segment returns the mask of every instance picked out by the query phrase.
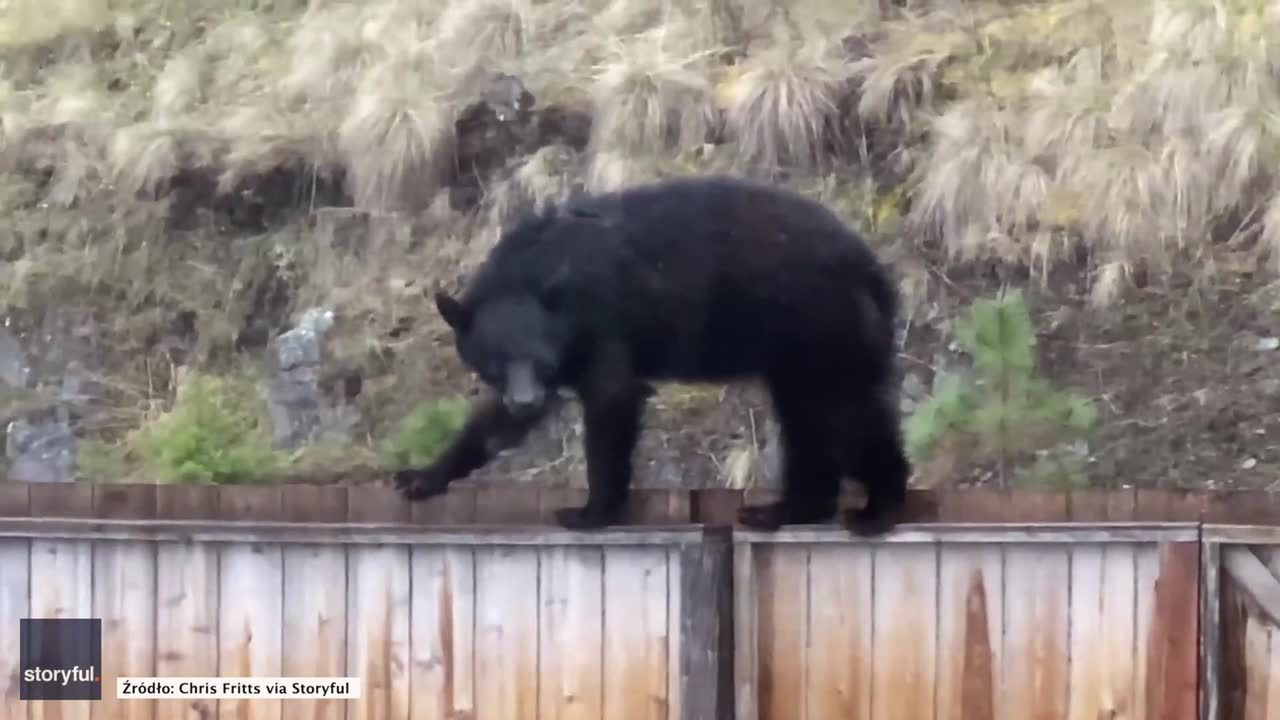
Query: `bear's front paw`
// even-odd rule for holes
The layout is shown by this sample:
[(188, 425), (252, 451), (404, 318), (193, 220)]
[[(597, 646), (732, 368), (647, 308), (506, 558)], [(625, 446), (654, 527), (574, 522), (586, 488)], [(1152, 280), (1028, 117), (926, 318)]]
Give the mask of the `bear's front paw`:
[(893, 529), (897, 522), (897, 518), (891, 513), (879, 511), (870, 511), (866, 508), (852, 509), (845, 511), (844, 518), (846, 528), (854, 535), (867, 538), (879, 536), (887, 533)]
[(581, 507), (566, 507), (556, 510), (554, 514), (556, 521), (561, 527), (572, 530), (578, 530), (599, 529), (615, 523), (621, 514), (621, 510), (607, 511), (588, 505)]
[(737, 514), (739, 522), (744, 526), (760, 530), (771, 531), (779, 529), (787, 520), (787, 508), (780, 502), (766, 504), (741, 507)]
[(421, 500), (446, 492), (449, 482), (449, 478), (446, 472), (437, 466), (432, 466), (425, 468), (404, 469), (396, 472), (394, 476), (395, 487), (409, 500), (414, 501)]

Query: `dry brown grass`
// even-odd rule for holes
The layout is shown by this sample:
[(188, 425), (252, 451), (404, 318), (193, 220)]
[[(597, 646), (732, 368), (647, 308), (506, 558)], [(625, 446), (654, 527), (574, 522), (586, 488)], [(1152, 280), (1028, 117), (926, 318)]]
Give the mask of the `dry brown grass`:
[(829, 157), (828, 144), (842, 141), (837, 127), (840, 100), (852, 75), (852, 67), (837, 46), (823, 42), (797, 46), (778, 45), (747, 57), (728, 79), (723, 91), (726, 99), (726, 122), (729, 138), (734, 143), (736, 167), (743, 172), (760, 173), (770, 176), (786, 169), (806, 173), (824, 170)]
[(670, 36), (675, 28), (664, 26), (656, 30), (612, 44), (610, 58), (601, 67), (591, 88), (594, 111), (592, 145), (596, 151), (644, 154), (664, 153), (673, 154), (707, 143), (719, 123), (711, 60), (720, 48), (694, 50), (681, 45), (683, 38)]

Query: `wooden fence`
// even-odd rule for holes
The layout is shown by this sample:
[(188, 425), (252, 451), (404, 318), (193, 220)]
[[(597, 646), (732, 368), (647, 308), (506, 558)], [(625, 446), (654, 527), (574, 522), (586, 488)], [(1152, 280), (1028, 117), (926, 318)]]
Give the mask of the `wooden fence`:
[[(912, 493), (908, 523), (884, 539), (858, 540), (834, 525), (758, 533), (730, 527), (736, 507), (768, 493), (717, 491), (638, 491), (628, 526), (576, 534), (547, 526), (551, 510), (582, 499), (578, 491), (466, 485), (422, 504), (406, 504), (385, 486), (200, 487), (0, 484), (0, 718), (170, 719), (544, 718), (969, 720), (1077, 718), (1248, 720), (1280, 714), (1280, 494), (1143, 491)], [(103, 701), (95, 703), (22, 702), (17, 699), (17, 617), (93, 616), (103, 618)], [(118, 676), (360, 676), (364, 689), (360, 700), (116, 700), (113, 681)]]
[(1235, 526), (1210, 524), (1203, 528), (1204, 560), (1202, 573), (1204, 590), (1203, 629), (1210, 652), (1205, 656), (1203, 719), (1208, 720), (1280, 718), (1280, 527)]
[(736, 664), (737, 716), (741, 720), (793, 720), (847, 718), (933, 720), (1015, 718), (1100, 718), (1165, 719), (1197, 717), (1197, 702), (1197, 617), (1198, 529), (1194, 523), (1115, 525), (1083, 528), (960, 526), (927, 526), (896, 533), (877, 543), (853, 541), (844, 533), (809, 528), (773, 533), (735, 533)]

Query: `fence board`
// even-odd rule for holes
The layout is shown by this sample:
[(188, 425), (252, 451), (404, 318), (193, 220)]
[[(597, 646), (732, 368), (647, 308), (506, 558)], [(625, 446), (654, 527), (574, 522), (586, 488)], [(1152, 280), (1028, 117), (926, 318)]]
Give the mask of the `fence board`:
[[(283, 657), (283, 674), (292, 677), (347, 677), (346, 619), (346, 555), (342, 547), (318, 546), (288, 546), (283, 549), (284, 594), (283, 645), (286, 651)], [(312, 700), (292, 700), (282, 703), (282, 720), (345, 720), (347, 701), (331, 698)]]
[(94, 615), (101, 619), (102, 628), (101, 649), (103, 659), (112, 658), (101, 667), (102, 691), (101, 702), (93, 703), (91, 717), (95, 720), (152, 720), (155, 716), (155, 702), (148, 699), (117, 699), (116, 694), (116, 677), (149, 677), (155, 674), (155, 642), (156, 560), (154, 544), (125, 541), (106, 541), (96, 544), (93, 552), (94, 592)]
[(2, 717), (18, 720), (27, 718), (26, 704), (20, 700), (19, 674), (20, 638), (17, 619), (30, 617), (30, 542), (22, 539), (0, 539), (0, 599), (0, 621), (11, 624), (7, 626), (5, 632), (0, 632), (0, 712)]
[(759, 667), (759, 646), (761, 642), (761, 626), (770, 622), (760, 606), (759, 577), (757, 570), (756, 546), (750, 542), (735, 542), (733, 549), (733, 631), (735, 643), (733, 652), (734, 662), (734, 709), (736, 716), (742, 720), (758, 720), (760, 711), (758, 702), (761, 690)]
[(1072, 720), (1092, 720), (1098, 717), (1127, 716), (1133, 711), (1135, 646), (1135, 547), (1126, 544), (1072, 548), (1071, 562), (1070, 667), (1068, 717)]
[(347, 670), (352, 674), (363, 678), (362, 696), (348, 703), (348, 720), (405, 720), (409, 715), (410, 646), (409, 623), (410, 614), (409, 585), (411, 571), (408, 548), (396, 546), (361, 546), (348, 549), (348, 637), (353, 638), (348, 644)]
[[(214, 677), (218, 675), (218, 620), (219, 567), (217, 546), (197, 543), (165, 543), (157, 546), (156, 609), (157, 647), (156, 676)], [(175, 700), (158, 699), (156, 703), (156, 720), (206, 720), (215, 714), (217, 702), (209, 699)]]
[(1247, 613), (1244, 631), (1244, 665), (1245, 671), (1243, 679), (1246, 690), (1244, 695), (1243, 720), (1272, 720), (1273, 715), (1268, 713), (1268, 703), (1269, 668), (1272, 638), (1267, 624), (1255, 613)]
[(758, 716), (760, 720), (786, 720), (807, 715), (805, 704), (805, 629), (808, 624), (808, 577), (805, 546), (793, 548), (760, 544), (754, 548), (758, 616), (747, 621), (757, 623), (757, 650)]
[(873, 597), (873, 553), (870, 547), (845, 549), (835, 546), (811, 546), (809, 550), (809, 585), (808, 642), (804, 662), (809, 669), (805, 690), (808, 719), (843, 718), (850, 720), (867, 720), (871, 717)]
[(1198, 633), (1188, 632), (1188, 628), (1195, 628), (1199, 619), (1198, 593), (1191, 590), (1198, 586), (1199, 543), (1176, 542), (1162, 545), (1157, 552), (1159, 568), (1153, 590), (1152, 621), (1146, 645), (1146, 684), (1142, 691), (1146, 693), (1146, 717), (1174, 720), (1192, 720), (1198, 716), (1197, 651)]
[(452, 695), (456, 713), (461, 717), (475, 717), (477, 695), (476, 664), (476, 605), (477, 599), (476, 550), (472, 548), (451, 548), (446, 550), (446, 557), (448, 572), (447, 578), (452, 588), (452, 641), (454, 653)]
[[(685, 639), (682, 633), (684, 594), (687, 588), (681, 579), (682, 565), (682, 552), (680, 548), (668, 548), (666, 552), (665, 575), (666, 595), (666, 654), (665, 661), (667, 673), (666, 717), (675, 720), (685, 717), (683, 672), (688, 672), (690, 668), (683, 667), (682, 652)], [(700, 603), (706, 603), (715, 611), (719, 610), (712, 595), (695, 598)], [(696, 692), (714, 692), (713, 688), (698, 687)], [(702, 572), (703, 568), (690, 568), (690, 572)], [(700, 642), (699, 638), (689, 638), (690, 643)], [(690, 612), (697, 612), (696, 608), (691, 607)]]
[(1131, 544), (1117, 544), (1104, 546), (1102, 572), (1101, 639), (1110, 642), (1115, 653), (1104, 653), (1102, 659), (1102, 695), (1098, 699), (1095, 717), (1131, 717), (1135, 706), (1135, 681), (1138, 658), (1136, 641), (1137, 633), (1136, 613), (1137, 595), (1135, 572), (1138, 556), (1144, 552), (1155, 554), (1155, 549)]
[(474, 562), (471, 550), (421, 546), (413, 549), (412, 568), (411, 646), (413, 661), (410, 677), (412, 717), (416, 720), (446, 720), (456, 717), (468, 717), (473, 711), (472, 600), (474, 596)]
[(538, 550), (533, 548), (498, 547), (478, 550), (476, 556), (476, 629), (475, 633), (477, 720), (535, 717), (537, 710), (538, 602)]
[(965, 544), (942, 546), (939, 560), (939, 604), (937, 699), (937, 720), (995, 720), (1003, 631), (1003, 556), (1000, 547)]
[(452, 689), (453, 665), (454, 660), (452, 614), (453, 596), (446, 553), (443, 549), (431, 547), (415, 547), (411, 552), (410, 661), (410, 715), (416, 720), (447, 720), (453, 714)]
[(913, 545), (886, 545), (876, 548), (874, 557), (873, 584), (875, 589), (872, 685), (872, 718), (879, 720), (895, 720), (906, 717), (930, 720), (934, 717), (935, 669), (935, 651), (937, 640), (937, 548), (930, 544)]
[(603, 658), (604, 637), (600, 623), (580, 622), (581, 618), (603, 617), (603, 553), (597, 549), (558, 547), (544, 551), (540, 581), (539, 699), (539, 720), (590, 720), (603, 717)]
[(1068, 630), (1070, 561), (1070, 550), (1064, 547), (1044, 547), (1010, 546), (1005, 549), (1004, 593), (1005, 597), (1004, 642), (1002, 652), (1002, 688), (997, 715), (1004, 720), (1055, 720), (1065, 717), (1069, 670)]
[[(92, 546), (84, 542), (43, 540), (31, 542), (30, 596), (32, 617), (44, 618), (75, 617), (93, 617), (92, 592), (93, 583)], [(92, 703), (83, 702), (33, 701), (28, 704), (28, 715), (31, 720), (89, 720)]]
[[(1267, 664), (1267, 717), (1275, 717), (1280, 715), (1280, 628), (1274, 624), (1270, 624), (1268, 628), (1270, 649), (1269, 660)], [(1280, 547), (1257, 547), (1258, 554), (1275, 577), (1280, 579)]]
[(665, 548), (625, 548), (613, 552), (605, 559), (603, 592), (604, 608), (604, 716), (624, 720), (665, 720), (667, 716), (667, 685), (669, 676), (667, 638), (667, 558)]
[[(224, 679), (259, 676), (278, 677), (282, 674), (283, 578), (282, 548), (278, 545), (246, 544), (236, 543), (221, 548), (219, 586), (218, 676)], [(283, 700), (278, 699), (255, 699), (225, 698), (217, 700), (218, 714), (222, 720), (280, 720)]]

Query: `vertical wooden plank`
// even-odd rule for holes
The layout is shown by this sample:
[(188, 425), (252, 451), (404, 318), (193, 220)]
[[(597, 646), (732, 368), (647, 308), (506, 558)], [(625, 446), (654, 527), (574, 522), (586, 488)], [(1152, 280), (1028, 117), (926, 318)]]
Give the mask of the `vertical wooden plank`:
[(803, 661), (808, 669), (805, 692), (806, 715), (808, 719), (837, 718), (852, 720), (867, 720), (871, 717), (873, 597), (873, 552), (870, 545), (858, 543), (816, 544), (809, 550), (809, 584), (808, 643)]
[(932, 544), (902, 544), (876, 546), (873, 559), (874, 615), (872, 686), (872, 718), (879, 720), (896, 720), (900, 718), (933, 720), (935, 711), (935, 657), (937, 642), (937, 611), (938, 549)]
[(758, 711), (760, 720), (789, 720), (806, 716), (805, 699), (805, 631), (808, 626), (808, 566), (809, 546), (800, 544), (772, 544), (760, 543), (755, 546), (757, 584), (758, 636)]
[(6, 624), (0, 635), (0, 717), (18, 719), (27, 717), (26, 703), (20, 700), (19, 676), (20, 642), (18, 619), (30, 617), (30, 562), (31, 542), (25, 539), (5, 539), (0, 539), (0, 621)]
[[(1200, 634), (1200, 720), (1219, 720), (1221, 697), (1220, 686), (1224, 678), (1223, 673), (1221, 631), (1222, 590), (1219, 573), (1221, 553), (1220, 544), (1205, 540), (1201, 546)], [(1135, 679), (1141, 670), (1141, 664), (1135, 657)], [(1136, 637), (1144, 637), (1139, 629), (1135, 627)], [(1140, 692), (1135, 699), (1135, 705), (1142, 700)], [(1140, 611), (1135, 614), (1140, 623), (1142, 616)], [(1136, 552), (1135, 565), (1142, 555)], [(1143, 687), (1135, 681), (1135, 687)], [(1136, 643), (1136, 647), (1145, 647)]]
[(411, 651), (412, 657), (410, 711), (414, 720), (450, 720), (457, 717), (470, 717), (473, 711), (472, 655), (473, 626), (472, 617), (474, 574), (473, 556), (469, 548), (419, 546), (412, 549)]
[(409, 632), (410, 600), (409, 596), (410, 566), (408, 548), (403, 546), (375, 546), (353, 545), (348, 549), (348, 673), (363, 678), (362, 696), (348, 705), (347, 720), (406, 720), (409, 716), (410, 639)]
[[(216, 545), (191, 542), (164, 542), (157, 545), (157, 634), (156, 676), (165, 677), (218, 677), (218, 625), (219, 559)], [(217, 701), (206, 699), (187, 700), (156, 700), (156, 720), (206, 720), (216, 713)]]
[(1078, 546), (1072, 549), (1070, 620), (1070, 670), (1068, 700), (1068, 717), (1072, 720), (1094, 720), (1098, 717), (1129, 717), (1133, 707), (1134, 609), (1134, 549), (1132, 545), (1116, 543)]
[(1005, 548), (1004, 594), (1005, 598), (1005, 635), (1002, 653), (1002, 683), (1000, 705), (996, 715), (1003, 720), (1058, 720), (1065, 718), (1068, 671), (1069, 553), (1068, 548), (1051, 545), (1013, 545)]
[(416, 546), (411, 548), (410, 649), (410, 716), (416, 720), (448, 720), (454, 711), (452, 700), (453, 627), (451, 610), (453, 602), (445, 548), (433, 546)]
[[(1071, 548), (1069, 623), (1070, 670), (1068, 681), (1068, 720), (1095, 720), (1103, 703), (1103, 679), (1099, 674), (1106, 666), (1108, 653), (1114, 654), (1119, 648), (1112, 647), (1102, 632), (1101, 606), (1104, 592), (1103, 559), (1103, 546), (1098, 543)], [(1132, 645), (1123, 649), (1131, 653)]]
[[(31, 567), (30, 578), (31, 618), (93, 618), (92, 593), (92, 542), (87, 540), (33, 540), (31, 544)], [(33, 701), (27, 704), (30, 720), (43, 720), (57, 718), (61, 720), (86, 720), (90, 718), (92, 702)]]
[[(678, 547), (669, 547), (666, 551), (666, 573), (667, 599), (666, 616), (668, 620), (667, 637), (667, 713), (665, 717), (669, 720), (677, 720), (684, 715), (684, 684), (682, 678), (682, 670), (688, 670), (682, 660), (683, 629), (682, 625), (685, 583), (681, 582), (684, 554)], [(703, 592), (701, 600), (714, 611), (716, 604), (717, 588), (705, 584), (700, 588)], [(715, 684), (707, 684), (698, 689), (714, 697)], [(696, 562), (700, 559), (700, 552), (689, 553), (690, 563), (695, 563), (693, 572), (697, 572)], [(703, 659), (699, 653), (690, 657), (696, 660)], [(715, 646), (707, 644), (705, 648), (709, 650)], [(691, 609), (698, 609), (696, 604)]]
[(673, 699), (669, 716), (673, 720), (733, 720), (734, 679), (732, 673), (733, 640), (731, 618), (734, 611), (731, 562), (732, 548), (731, 532), (725, 528), (704, 530), (701, 541), (682, 546), (677, 561), (669, 565), (669, 593), (680, 598), (669, 606), (669, 625), (677, 629), (669, 646), (679, 665), (678, 679), (668, 686)]
[(452, 596), (452, 645), (454, 654), (452, 692), (453, 702), (459, 717), (475, 717), (476, 711), (477, 686), (476, 671), (477, 666), (476, 651), (477, 569), (475, 549), (470, 547), (449, 548), (446, 559), (448, 571), (447, 580), (450, 585)]
[(1147, 544), (1140, 547), (1136, 553), (1135, 564), (1135, 636), (1134, 717), (1138, 720), (1159, 720), (1153, 709), (1149, 707), (1148, 694), (1145, 689), (1148, 685), (1148, 649), (1155, 617), (1155, 591), (1160, 569), (1159, 545)]
[(942, 544), (939, 558), (937, 698), (936, 709), (938, 720), (995, 720), (1001, 667), (1001, 639), (1003, 635), (1002, 554), (999, 545), (961, 544)]
[(149, 677), (155, 675), (156, 601), (156, 548), (152, 542), (102, 540), (97, 542), (93, 556), (94, 574), (94, 614), (102, 620), (102, 702), (94, 703), (91, 716), (95, 720), (153, 720), (155, 713), (155, 701), (148, 699), (119, 700), (116, 696), (116, 679), (120, 676)]
[(1280, 716), (1280, 626), (1269, 625), (1267, 629), (1269, 637), (1269, 658), (1264, 658), (1265, 666), (1265, 673), (1267, 680), (1266, 694), (1267, 700), (1265, 717), (1274, 718)]
[[(225, 679), (256, 676), (277, 677), (282, 675), (283, 575), (282, 551), (279, 546), (256, 543), (232, 543), (220, 547), (219, 610), (219, 676)], [(281, 717), (282, 699), (223, 698), (218, 700), (218, 713), (221, 720), (277, 720)]]
[(1159, 549), (1159, 573), (1155, 580), (1151, 627), (1147, 636), (1145, 687), (1147, 717), (1171, 720), (1193, 720), (1198, 716), (1197, 645), (1199, 544), (1192, 542), (1163, 543)]
[(1268, 711), (1269, 700), (1268, 693), (1272, 638), (1266, 621), (1255, 612), (1249, 611), (1244, 626), (1244, 636), (1243, 640), (1245, 669), (1244, 686), (1245, 690), (1243, 720), (1274, 720), (1275, 715)]
[(538, 674), (539, 678), (539, 720), (592, 720), (603, 717), (603, 636), (601, 619), (604, 613), (602, 589), (604, 555), (601, 549), (588, 547), (554, 547), (542, 549), (539, 583), (540, 617)]
[[(328, 545), (287, 545), (282, 549), (284, 578), (283, 675), (291, 677), (347, 677), (346, 620), (346, 554), (343, 545)], [(344, 720), (347, 700), (329, 698), (310, 700), (292, 699), (282, 703), (282, 720)]]
[[(1105, 655), (1104, 691), (1100, 704), (1101, 716), (1130, 717), (1137, 702), (1133, 692), (1137, 658), (1135, 648), (1137, 628), (1135, 611), (1137, 603), (1135, 572), (1140, 545), (1125, 543), (1110, 543), (1103, 546), (1101, 625), (1102, 636), (1115, 651)], [(1111, 715), (1105, 714), (1108, 707), (1113, 711)]]
[(476, 549), (476, 627), (475, 636), (477, 720), (500, 720), (537, 716), (538, 616), (538, 556), (536, 548), (495, 546)]
[(603, 709), (605, 717), (627, 720), (656, 720), (667, 717), (667, 670), (668, 642), (666, 554), (664, 548), (612, 546), (605, 549), (603, 594), (604, 610), (604, 696)]
[(734, 714), (742, 720), (758, 720), (759, 666), (758, 650), (760, 625), (757, 562), (754, 543), (735, 541), (733, 547), (733, 583), (734, 693)]
[[(1266, 696), (1265, 717), (1272, 718), (1280, 716), (1280, 627), (1270, 623), (1267, 627), (1269, 654), (1268, 658), (1263, 658)], [(1253, 549), (1275, 577), (1280, 578), (1280, 548), (1260, 546)]]

